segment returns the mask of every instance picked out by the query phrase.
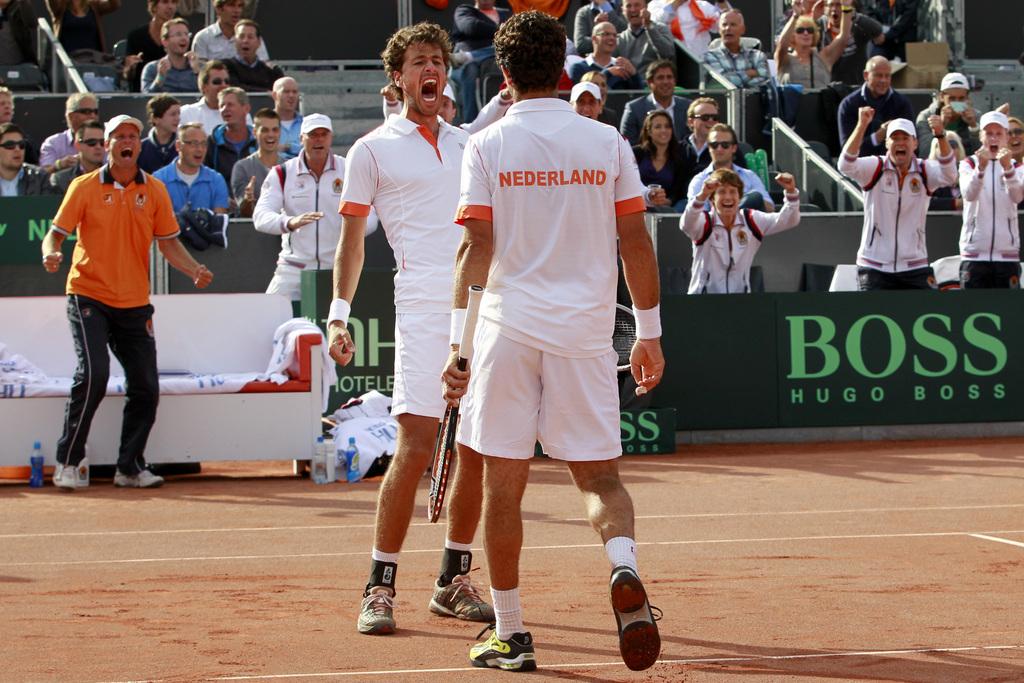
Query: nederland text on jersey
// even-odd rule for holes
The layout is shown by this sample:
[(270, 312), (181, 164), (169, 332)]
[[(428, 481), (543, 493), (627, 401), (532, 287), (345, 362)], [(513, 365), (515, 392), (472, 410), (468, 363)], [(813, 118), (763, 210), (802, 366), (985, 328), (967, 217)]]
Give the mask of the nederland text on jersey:
[(536, 171), (531, 170), (499, 172), (499, 187), (550, 186), (585, 185), (604, 185), (608, 176), (604, 170), (596, 169), (575, 169), (569, 171), (562, 170)]

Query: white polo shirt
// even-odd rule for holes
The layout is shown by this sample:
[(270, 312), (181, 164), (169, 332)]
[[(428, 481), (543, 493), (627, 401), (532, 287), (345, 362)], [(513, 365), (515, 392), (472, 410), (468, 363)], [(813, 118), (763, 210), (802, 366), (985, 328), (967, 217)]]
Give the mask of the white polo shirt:
[(460, 170), (469, 134), (441, 121), (437, 141), (427, 128), (401, 116), (391, 114), (383, 125), (357, 141), (347, 156), (345, 178), (339, 211), (342, 215), (367, 216), (371, 206), (375, 208), (395, 256), (398, 271), (395, 277), (395, 300), (397, 312), (427, 312), (450, 313), (451, 309), (455, 255), (461, 240), (461, 232), (454, 229), (453, 217), (458, 203)]
[(523, 344), (564, 357), (594, 357), (611, 350), (617, 275), (616, 216), (644, 212), (643, 187), (632, 150), (615, 128), (580, 116), (564, 100), (543, 98), (514, 103), (502, 120), (471, 136), (463, 164), (461, 197), (456, 223), (472, 217), (493, 222), (494, 252), (480, 315), (500, 326), (503, 334)]

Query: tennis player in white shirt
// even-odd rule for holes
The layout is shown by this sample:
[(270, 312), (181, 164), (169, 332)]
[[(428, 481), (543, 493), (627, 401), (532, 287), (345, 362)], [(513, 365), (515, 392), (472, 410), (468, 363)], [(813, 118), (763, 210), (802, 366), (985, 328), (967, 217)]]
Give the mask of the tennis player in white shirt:
[[(449, 352), (453, 266), (460, 237), (459, 227), (452, 222), (458, 202), (462, 157), (469, 135), (439, 118), (451, 46), (445, 29), (425, 22), (398, 30), (391, 38), (381, 56), (390, 79), (400, 90), (404, 103), (401, 115), (390, 115), (383, 125), (357, 141), (348, 154), (340, 208), (344, 224), (334, 263), (334, 297), (328, 320), (330, 355), (343, 366), (350, 361), (355, 348), (346, 326), (364, 262), (364, 237), (366, 218), (374, 207), (395, 255), (396, 355), (392, 412), (399, 424), (396, 453), (380, 489), (370, 575), (358, 617), (357, 630), (365, 634), (390, 634), (397, 628), (393, 613), (398, 558), (413, 512), (417, 488), (430, 459), (445, 403), (437, 384)], [(480, 517), (482, 464), (479, 457), (458, 456), (448, 503), (448, 527), (442, 566), (428, 609), (437, 614), (472, 621), (492, 622), (493, 611), (470, 582), (471, 544)]]
[(461, 400), (460, 453), (484, 456), (484, 536), (496, 621), (494, 633), (470, 650), (472, 665), (510, 670), (535, 670), (534, 640), (524, 626), (519, 599), (519, 559), (523, 535), (520, 507), (536, 439), (552, 458), (564, 460), (585, 499), (590, 521), (603, 540), (612, 567), (610, 591), (623, 659), (630, 669), (643, 670), (655, 663), (661, 647), (655, 617), (637, 572), (632, 501), (619, 479), (620, 440), (616, 356), (611, 343), (615, 308), (617, 239), (637, 319), (637, 341), (631, 354), (632, 372), (639, 386), (651, 390), (662, 377), (664, 362), (660, 344), (659, 288), (655, 254), (644, 224), (643, 188), (631, 148), (614, 128), (578, 115), (556, 92), (564, 58), (565, 34), (561, 23), (545, 14), (528, 10), (503, 23), (495, 37), (496, 60), (516, 100), (503, 119), (471, 137), (464, 158), (458, 220), (465, 228), (456, 266), (455, 309), (465, 307), (467, 286), (485, 285), (471, 368), (459, 372), (455, 344), (444, 375), (448, 401)]

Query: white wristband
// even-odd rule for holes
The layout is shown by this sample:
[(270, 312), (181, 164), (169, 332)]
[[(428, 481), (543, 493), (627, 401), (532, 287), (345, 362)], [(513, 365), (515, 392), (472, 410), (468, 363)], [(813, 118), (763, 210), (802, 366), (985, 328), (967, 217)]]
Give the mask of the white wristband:
[(659, 339), (662, 335), (662, 330), (660, 316), (660, 305), (657, 305), (652, 308), (644, 310), (640, 310), (633, 306), (633, 312), (636, 320), (637, 328), (637, 339)]
[(341, 322), (343, 326), (346, 326), (351, 310), (351, 306), (349, 302), (341, 298), (338, 298), (333, 300), (329, 310), (327, 325), (335, 321)]
[(450, 345), (457, 345), (461, 344), (462, 331), (464, 326), (467, 313), (467, 308), (452, 309), (450, 331)]

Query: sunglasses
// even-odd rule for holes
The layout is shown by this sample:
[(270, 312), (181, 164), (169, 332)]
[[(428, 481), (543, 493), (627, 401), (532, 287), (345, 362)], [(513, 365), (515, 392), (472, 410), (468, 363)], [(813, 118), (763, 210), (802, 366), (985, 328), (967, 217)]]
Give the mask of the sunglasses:
[(690, 117), (694, 120), (699, 120), (705, 122), (709, 122), (713, 121), (718, 122), (719, 118), (718, 114), (701, 114)]
[(20, 140), (14, 141), (13, 140), (0, 143), (0, 147), (1, 147), (7, 150), (20, 149), (24, 150), (27, 146), (26, 140)]
[(732, 147), (736, 143), (724, 141), (716, 141), (714, 142), (708, 142), (708, 146), (713, 149), (727, 149)]
[(98, 145), (102, 145), (104, 141), (101, 139), (94, 138), (85, 139), (79, 140), (79, 143), (85, 145), (89, 147), (93, 147)]
[(1009, 134), (1014, 135), (1024, 135), (1024, 129), (1019, 128), (1009, 129)]
[(800, 34), (812, 34), (816, 31), (813, 27), (809, 27), (803, 26), (805, 27), (798, 27), (795, 29), (795, 33)]
[(96, 115), (100, 112), (98, 108), (79, 108), (71, 111), (70, 113), (85, 115)]
[(223, 85), (229, 82), (227, 79), (221, 78), (213, 78), (208, 82), (213, 85)]

